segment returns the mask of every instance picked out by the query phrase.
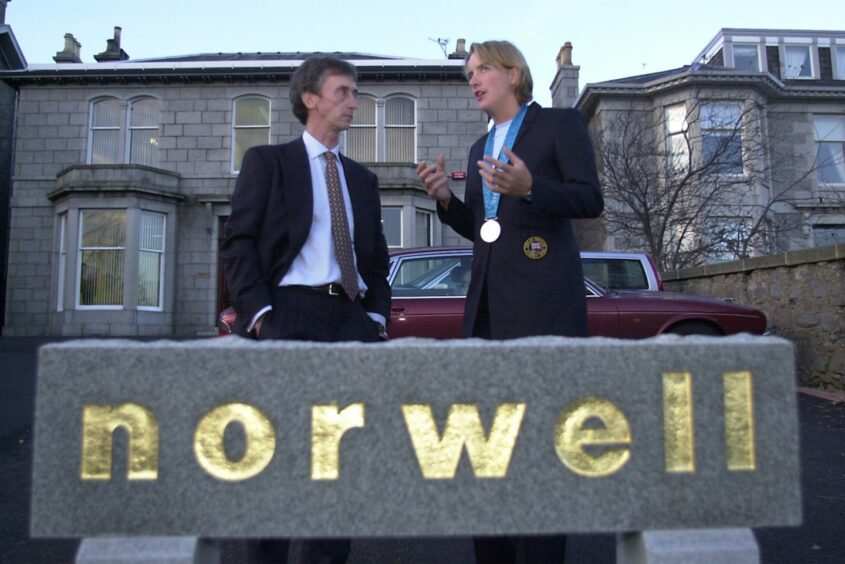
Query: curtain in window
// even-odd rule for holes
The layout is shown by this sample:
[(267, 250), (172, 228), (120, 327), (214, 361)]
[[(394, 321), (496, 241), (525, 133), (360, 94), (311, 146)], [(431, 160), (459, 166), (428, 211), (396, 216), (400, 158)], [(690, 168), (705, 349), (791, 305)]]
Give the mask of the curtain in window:
[(138, 295), (138, 306), (145, 307), (161, 307), (161, 299), (162, 265), (164, 253), (165, 214), (149, 212), (142, 212), (140, 218), (140, 241)]
[(120, 126), (120, 102), (115, 99), (107, 99), (96, 102), (92, 105), (91, 130), (91, 145), (90, 164), (113, 164), (121, 162), (119, 154)]
[(402, 209), (398, 207), (382, 207), (382, 219), (383, 231), (389, 248), (390, 247), (402, 247), (402, 224), (401, 217)]
[(134, 101), (130, 107), (130, 163), (157, 167), (158, 163), (159, 110), (159, 101), (150, 97)]
[(431, 229), (432, 215), (430, 212), (420, 211), (416, 211), (415, 236), (415, 246), (429, 246), (432, 244), (431, 237)]
[(123, 301), (126, 214), (125, 210), (85, 210), (81, 212), (79, 306), (121, 306)]
[(786, 66), (785, 71), (785, 78), (812, 77), (812, 70), (810, 58), (810, 51), (809, 47), (785, 47)]
[(376, 134), (377, 128), (375, 100), (361, 95), (358, 100), (358, 106), (349, 130), (347, 132), (346, 154), (352, 159), (363, 162), (377, 162), (377, 143)]
[(234, 110), (233, 170), (240, 171), (243, 156), (250, 147), (269, 144), (270, 140), (270, 101), (264, 98), (250, 97), (236, 100)]
[(416, 162), (415, 149), (415, 122), (414, 101), (410, 99), (401, 97), (394, 97), (387, 100), (385, 104), (385, 128), (386, 162)]

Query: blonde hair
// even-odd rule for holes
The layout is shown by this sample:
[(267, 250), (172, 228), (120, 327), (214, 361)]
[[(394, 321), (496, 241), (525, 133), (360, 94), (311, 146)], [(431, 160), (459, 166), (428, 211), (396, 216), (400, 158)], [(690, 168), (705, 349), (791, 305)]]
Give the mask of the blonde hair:
[(507, 41), (486, 41), (484, 42), (471, 44), (469, 52), (465, 61), (464, 72), (467, 76), (467, 64), (470, 56), (475, 53), (480, 63), (492, 65), (506, 70), (517, 69), (519, 73), (519, 79), (514, 90), (514, 93), (520, 105), (529, 101), (533, 98), (533, 81), (529, 67), (522, 53), (511, 43)]

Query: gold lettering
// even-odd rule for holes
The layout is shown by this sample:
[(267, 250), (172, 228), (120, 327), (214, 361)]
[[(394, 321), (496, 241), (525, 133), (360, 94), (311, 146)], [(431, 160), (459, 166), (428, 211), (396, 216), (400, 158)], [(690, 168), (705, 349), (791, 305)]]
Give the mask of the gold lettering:
[(156, 480), (158, 473), (158, 449), (159, 441), (158, 424), (155, 416), (150, 410), (138, 404), (126, 403), (117, 406), (105, 405), (87, 405), (83, 407), (81, 480), (111, 480), (113, 436), (115, 429), (124, 428), (128, 435), (128, 459), (127, 480)]
[[(264, 414), (253, 406), (241, 403), (232, 403), (219, 406), (210, 411), (202, 418), (197, 426), (194, 437), (194, 452), (199, 465), (208, 473), (218, 479), (228, 481), (240, 481), (253, 477), (263, 471), (273, 458), (275, 451), (275, 434), (270, 422)], [(225, 451), (223, 440), (225, 431), (229, 424), (236, 422), (242, 424), (246, 440), (246, 446), (242, 459), (235, 461), (230, 460)]]
[(338, 403), (312, 406), (311, 471), (311, 480), (338, 480), (339, 472), (340, 442), (345, 432), (352, 428), (363, 428), (365, 408), (363, 403), (352, 404), (338, 413)]
[(723, 373), (723, 383), (725, 418), (725, 435), (727, 455), (727, 468), (732, 471), (756, 471), (755, 430), (754, 420), (752, 374), (748, 371), (739, 371)]
[(695, 471), (694, 430), (692, 395), (692, 375), (688, 372), (672, 372), (663, 374), (663, 402), (665, 466), (667, 472), (681, 473)]
[[(556, 451), (561, 461), (571, 470), (577, 474), (589, 477), (602, 477), (610, 475), (620, 470), (630, 458), (630, 448), (605, 448), (601, 454), (593, 455), (583, 449), (588, 446), (628, 445), (631, 441), (630, 428), (623, 412), (610, 401), (595, 397), (588, 397), (571, 404), (562, 412), (555, 427), (554, 436)], [(598, 418), (605, 428), (582, 428), (590, 418)]]
[(402, 405), (403, 414), (423, 476), (427, 479), (454, 479), (464, 444), (476, 478), (505, 478), (526, 407), (525, 403), (508, 403), (497, 406), (488, 438), (484, 433), (477, 407), (471, 404), (456, 404), (451, 406), (441, 440), (430, 405), (416, 404)]

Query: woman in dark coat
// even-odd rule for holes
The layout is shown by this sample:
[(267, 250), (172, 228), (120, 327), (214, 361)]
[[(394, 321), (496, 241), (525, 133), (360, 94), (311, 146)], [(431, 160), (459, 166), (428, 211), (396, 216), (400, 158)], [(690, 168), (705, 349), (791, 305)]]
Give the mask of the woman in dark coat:
[(463, 336), (502, 339), (539, 335), (587, 336), (586, 302), (579, 251), (570, 219), (598, 217), (604, 207), (591, 143), (584, 118), (574, 109), (545, 109), (531, 101), (533, 84), (529, 69), (520, 51), (507, 41), (490, 41), (472, 45), (464, 69), (479, 107), (491, 117), (495, 128), (475, 143), (470, 150), (464, 203), (449, 190), (442, 154), (432, 166), (422, 161), (417, 170), (428, 194), (438, 200), (438, 217), (461, 235), (474, 242), (472, 274), (466, 302)]

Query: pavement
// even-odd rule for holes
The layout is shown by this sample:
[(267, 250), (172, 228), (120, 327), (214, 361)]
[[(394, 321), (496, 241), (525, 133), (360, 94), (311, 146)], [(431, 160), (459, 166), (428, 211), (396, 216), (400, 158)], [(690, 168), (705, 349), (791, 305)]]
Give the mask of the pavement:
[[(804, 521), (801, 527), (762, 528), (754, 530), (764, 564), (786, 563), (845, 563), (845, 396), (801, 388), (797, 391), (800, 423), (802, 483)], [(31, 539), (28, 532), (32, 455), (32, 438), (37, 348), (45, 343), (62, 340), (57, 338), (0, 337), (0, 485), (0, 563), (56, 563), (73, 562), (80, 541), (57, 539)], [(349, 564), (379, 563), (402, 564), (474, 564), (471, 539), (457, 537), (446, 539), (363, 539), (353, 541)], [(615, 536), (611, 534), (569, 535), (566, 553), (566, 563), (614, 562), (615, 558)], [(245, 560), (248, 553), (246, 542), (232, 540), (221, 543), (223, 563), (238, 563)]]

